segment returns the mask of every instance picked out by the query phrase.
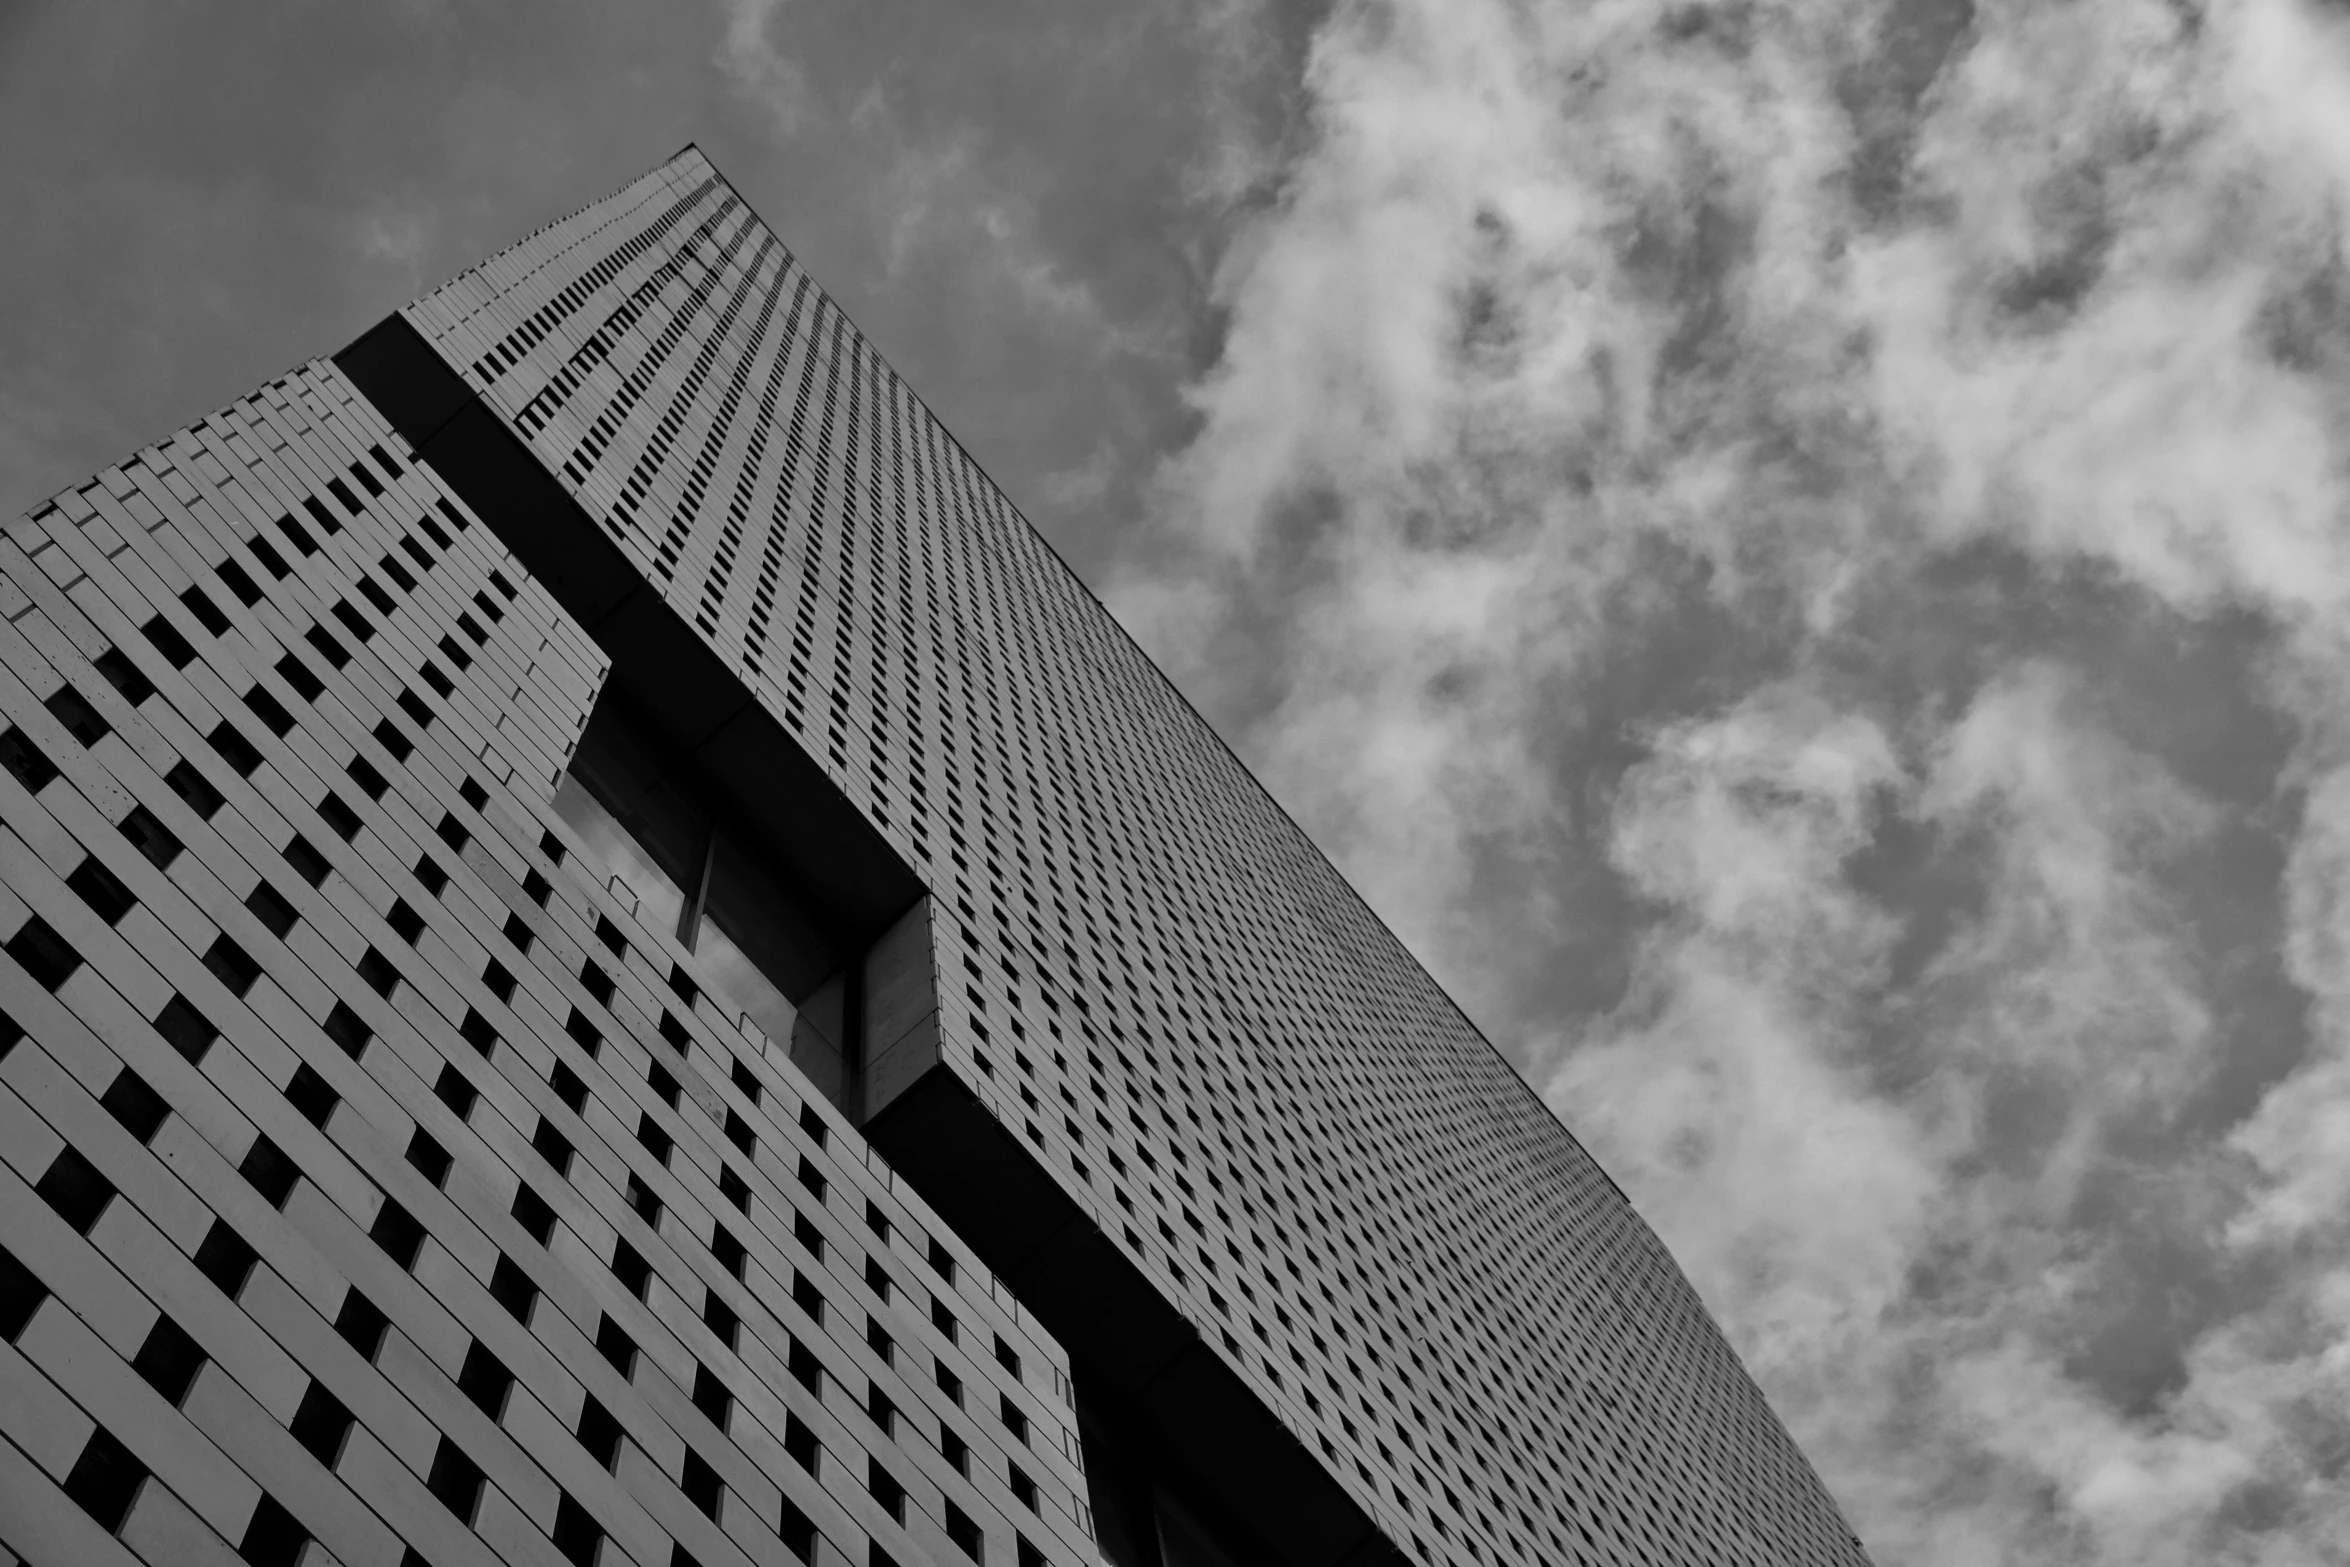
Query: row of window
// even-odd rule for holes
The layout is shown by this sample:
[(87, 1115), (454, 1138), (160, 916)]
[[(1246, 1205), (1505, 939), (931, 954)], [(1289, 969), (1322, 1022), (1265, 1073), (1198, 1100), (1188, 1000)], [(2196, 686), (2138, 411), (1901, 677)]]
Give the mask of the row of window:
[[(28, 959), (27, 970), (62, 985), (78, 963), (78, 956), (46, 922), (29, 923), (10, 941), (10, 951)], [(239, 1289), (254, 1263), (253, 1254), (226, 1225), (216, 1223), (199, 1250), (199, 1265), (225, 1289)], [(393, 1260), (412, 1265), (422, 1244), (424, 1226), (398, 1201), (386, 1201), (372, 1222), (371, 1233)], [(274, 1202), (282, 1204), (297, 1174), (291, 1160), (273, 1145), (257, 1141), (243, 1164), (245, 1177)], [(156, 1023), (184, 1054), (200, 1057), (217, 1033), (184, 998), (176, 998)], [(306, 1063), (287, 1084), (288, 1098), (316, 1125), (331, 1119), (336, 1102), (332, 1088)], [(430, 1482), (436, 1495), (463, 1500), (469, 1492), (468, 1476), (480, 1472), (451, 1442), (436, 1457)], [(233, 993), (250, 987), (261, 968), (224, 934), (207, 964)], [(501, 1257), (492, 1281), (492, 1295), (519, 1318), (527, 1318), (536, 1290), (510, 1258)], [(436, 1186), (446, 1179), (451, 1161), (447, 1150), (419, 1124), (408, 1146), (408, 1160)], [(346, 1003), (337, 1002), (324, 1027), (346, 1054), (359, 1055), (366, 1051), (371, 1032)], [(389, 996), (401, 983), (398, 966), (381, 948), (370, 948), (354, 967), (364, 982), (380, 995)], [(282, 936), (292, 925), (291, 904), (264, 879), (257, 884), (249, 904), (261, 921)], [(151, 814), (138, 807), (124, 829), (151, 854), (162, 854), (165, 865), (178, 851), (176, 841), (157, 823), (148, 831)], [(123, 895), (106, 881), (103, 865), (93, 860), (93, 874), (75, 873), (76, 891), (104, 915), (103, 905), (120, 905)], [(326, 858), (298, 837), (287, 844), (287, 861), (304, 880), (314, 885), (324, 880), (327, 870)], [(453, 1064), (443, 1069), (434, 1091), (454, 1111), (469, 1110), (477, 1093)], [(20, 730), (4, 743), (21, 778), (54, 766)], [(472, 1398), (475, 1392), (502, 1389), (504, 1384), (494, 1370), (494, 1358), (486, 1363), (469, 1353), (461, 1387)], [(527, 1228), (535, 1227), (542, 1236), (551, 1235), (554, 1211), (525, 1188), (516, 1203)], [(234, 771), (249, 777), (259, 764), (257, 753), (250, 768), (242, 765), (247, 759), (236, 743), (235, 728), (223, 721), (229, 738), (215, 738), (214, 745)], [(308, 1400), (308, 1416), (297, 1418), (305, 1433), (330, 1432), (334, 1426), (331, 1407)], [(394, 931), (405, 939), (411, 931), (421, 934), (424, 922), (414, 908), (395, 906), (388, 921)], [(338, 837), (357, 836), (358, 813), (345, 806), (341, 812), (321, 811)], [(575, 1541), (586, 1526), (586, 1515), (573, 1503), (566, 1507), (558, 1532)], [(493, 1044), (495, 1031), (477, 1023), (478, 1012), (469, 1014), (459, 1033), (481, 1050), (485, 1037)], [(429, 855), (419, 865), (428, 869), (416, 879), (435, 895), (446, 882), (446, 872), (432, 865)], [(454, 852), (462, 849), (461, 832), (452, 815), (443, 817), (443, 843)], [(739, 1149), (750, 1134), (738, 1112), (732, 1112), (728, 1135)], [(220, 808), (217, 789), (207, 798), (187, 800), (200, 816), (209, 816)], [(94, 712), (72, 712), (68, 716), (82, 725), (89, 739), (103, 738), (103, 729), (89, 729)], [(78, 1172), (69, 1165), (62, 1169), (55, 1184), (62, 1190), (74, 1190)], [(714, 1236), (713, 1254), (724, 1262), (731, 1246), (722, 1229)], [(486, 794), (469, 782), (466, 802), (477, 810), (486, 804)], [(247, 703), (274, 733), (282, 727), (255, 704)], [(59, 706), (90, 709), (68, 690)], [(364, 1322), (364, 1300), (347, 1308), (345, 1315)], [(355, 775), (368, 798), (381, 798), (382, 791)], [(589, 1438), (595, 1436), (596, 1421), (583, 1417), (582, 1425)], [(128, 1087), (116, 1098), (127, 1104), (138, 1098)], [(750, 1073), (737, 1062), (737, 1088)], [(188, 768), (188, 776), (209, 791), (200, 774)], [(290, 678), (287, 683), (307, 699), (311, 695)], [(185, 799), (198, 791), (173, 784)], [(708, 1390), (697, 1385), (700, 1403), (708, 1400)], [(741, 1255), (740, 1241), (730, 1241), (736, 1259)], [(814, 1166), (803, 1162), (803, 1175), (815, 1175)], [(189, 612), (213, 629), (192, 604)], [(649, 1199), (651, 1189), (639, 1181), (637, 1188)], [(506, 934), (512, 939), (515, 930), (510, 919)], [(749, 1190), (738, 1186), (746, 1203)], [(404, 760), (406, 752), (398, 752), (394, 760)], [(470, 1492), (478, 1496), (478, 1484)]]

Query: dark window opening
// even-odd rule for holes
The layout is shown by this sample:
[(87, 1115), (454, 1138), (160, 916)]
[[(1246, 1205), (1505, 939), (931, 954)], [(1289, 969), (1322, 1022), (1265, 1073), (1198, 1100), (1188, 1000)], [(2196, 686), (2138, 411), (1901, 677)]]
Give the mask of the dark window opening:
[(259, 604), (263, 592), (242, 566), (233, 560), (224, 560), (215, 567), (215, 572), (242, 604), (249, 608)]
[(428, 1491), (465, 1525), (472, 1526), (484, 1479), (483, 1470), (444, 1436), (440, 1441), (428, 1477)]
[(335, 1330), (362, 1358), (372, 1362), (377, 1356), (389, 1327), (387, 1316), (356, 1288), (348, 1288), (335, 1322)]
[(261, 972), (259, 963), (231, 938), (224, 934), (217, 937), (207, 950), (202, 961), (207, 969), (233, 994), (241, 998), (248, 994)]
[(239, 1172), (272, 1207), (283, 1209), (299, 1177), (299, 1171), (292, 1159), (265, 1134), (258, 1134), (239, 1166)]
[(154, 687), (132, 661), (118, 648), (110, 647), (94, 661), (96, 667), (127, 703), (135, 707), (154, 694)]
[(66, 1478), (63, 1492), (108, 1533), (119, 1531), (150, 1471), (109, 1432), (101, 1427), (94, 1430)]
[(81, 695), (69, 685), (61, 688), (47, 699), (45, 705), (53, 717), (85, 748), (96, 745), (110, 730), (110, 726)]
[(183, 635), (164, 616), (158, 615), (149, 619), (141, 628), (142, 633), (152, 646), (176, 669), (184, 669), (195, 659), (195, 650)]
[(608, 1313), (600, 1317), (596, 1340), (597, 1351), (625, 1378), (632, 1377), (637, 1351), (634, 1341)]
[(36, 1193), (76, 1231), (87, 1236), (112, 1200), (116, 1190), (112, 1183), (72, 1146), (61, 1149), (35, 1186)]
[(313, 1125), (323, 1129), (339, 1103), (339, 1095), (312, 1067), (305, 1063), (298, 1066), (284, 1090), (287, 1099), (302, 1116)]
[(140, 1143), (150, 1143), (169, 1112), (161, 1096), (132, 1069), (123, 1067), (99, 1101)]
[(239, 1556), (251, 1567), (296, 1567), (303, 1557), (311, 1537), (307, 1530), (273, 1497), (264, 1492), (256, 1504), (239, 1547)]
[(611, 1271), (624, 1288), (641, 1300), (645, 1298), (651, 1278), (651, 1268), (645, 1258), (623, 1238), (615, 1241)]
[(558, 1552), (575, 1567), (596, 1567), (605, 1533), (579, 1502), (565, 1491), (560, 1497), (552, 1540)]
[(714, 1519), (718, 1517), (723, 1488), (719, 1475), (707, 1462), (689, 1449), (686, 1453), (680, 1481), (681, 1489), (692, 1504), (706, 1515)]
[(22, 731), (11, 724), (0, 736), (0, 761), (28, 793), (36, 794), (58, 775), (58, 770), (43, 751)]
[(208, 1356), (193, 1338), (166, 1314), (157, 1318), (132, 1362), (132, 1368), (169, 1403), (180, 1405)]
[(117, 925), (137, 902), (135, 895), (96, 858), (85, 856), (80, 865), (65, 878), (67, 885), (109, 926)]
[(452, 1155), (420, 1126), (414, 1130), (406, 1151), (406, 1159), (435, 1187), (444, 1186), (452, 1164)]
[(239, 1296), (258, 1260), (257, 1252), (223, 1221), (216, 1219), (209, 1228), (193, 1259), (202, 1274), (232, 1300)]
[(520, 1267), (502, 1253), (494, 1268), (490, 1286), (492, 1296), (508, 1314), (527, 1326), (530, 1321), (539, 1292), (537, 1286)]
[(576, 1430), (577, 1439), (585, 1450), (606, 1470), (612, 1469), (617, 1460), (622, 1430), (617, 1420), (591, 1395), (584, 1399), (580, 1418)]
[(191, 1063), (200, 1063), (219, 1033), (207, 1019), (182, 997), (175, 995), (155, 1018), (154, 1025), (158, 1033)]
[(298, 917), (292, 905), (267, 882), (259, 882), (245, 900), (245, 907), (274, 936), (282, 940), (290, 933)]
[(231, 621), (200, 588), (191, 586), (180, 595), (180, 600), (212, 636), (225, 636), (231, 628)]
[(424, 1225), (395, 1200), (386, 1196), (370, 1231), (370, 1237), (403, 1271), (412, 1271), (425, 1237)]
[(304, 1394), (289, 1429), (299, 1444), (328, 1469), (334, 1468), (340, 1457), (353, 1420), (351, 1412), (324, 1385), (313, 1379)]
[(242, 777), (249, 777), (260, 766), (263, 759), (258, 749), (225, 719), (216, 725), (207, 737), (217, 754)]
[(458, 1389), (493, 1421), (501, 1420), (514, 1380), (513, 1375), (497, 1357), (477, 1339), (470, 1344), (457, 1381)]
[(288, 863), (305, 882), (315, 888), (322, 884), (332, 868), (322, 853), (300, 834), (296, 834), (287, 844), (282, 852)]
[(118, 829), (146, 859), (160, 870), (167, 870), (182, 850), (181, 842), (143, 806), (134, 806), (118, 825)]
[(549, 1243), (556, 1219), (553, 1209), (543, 1198), (526, 1186), (520, 1186), (517, 1190), (511, 1211), (514, 1218), (542, 1248)]

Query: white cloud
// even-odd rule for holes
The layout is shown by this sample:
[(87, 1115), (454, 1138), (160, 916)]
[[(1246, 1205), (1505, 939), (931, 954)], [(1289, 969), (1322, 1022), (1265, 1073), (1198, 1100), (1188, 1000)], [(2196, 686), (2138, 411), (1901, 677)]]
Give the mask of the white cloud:
[[(1590, 1139), (1681, 1259), (1882, 1560), (1938, 1564), (2342, 1561), (2350, 1315), (2350, 694), (2350, 254), (2350, 20), (2298, 1), (2026, 3), (1487, 4), (1342, 5), (1318, 34), (1304, 81), (1312, 131), (1218, 278), (1229, 329), (1220, 361), (1192, 390), (1202, 429), (1162, 477), (1160, 554), (1113, 601), (1241, 737), (1277, 791)], [(2286, 767), (2230, 748), (2224, 716), (2275, 711), (2296, 745)], [(1560, 1004), (1556, 970), (1590, 958), (1624, 977), (1595, 1007)], [(2248, 620), (2259, 656), (2220, 662), (2198, 638)], [(2251, 1016), (2293, 1018), (2287, 1044), (2256, 1042)]]
[(719, 0), (726, 25), (714, 61), (738, 92), (765, 110), (780, 133), (788, 136), (800, 127), (809, 106), (809, 87), (803, 66), (776, 42), (779, 18), (785, 10), (785, 0)]

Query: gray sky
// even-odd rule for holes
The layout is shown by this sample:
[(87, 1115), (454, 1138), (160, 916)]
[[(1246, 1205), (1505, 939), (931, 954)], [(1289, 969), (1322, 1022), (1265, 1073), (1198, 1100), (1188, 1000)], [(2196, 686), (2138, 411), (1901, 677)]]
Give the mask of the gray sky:
[(1517, 0), (1406, 0), (1312, 8), (817, 0), (687, 4), (110, 6), (0, 7), (0, 506), (18, 507), (355, 333), (408, 296), (698, 140), (1614, 1172), (1680, 1258), (1881, 1561), (1930, 1565), (2350, 1562), (2350, 434), (2350, 10), (2319, 0)]

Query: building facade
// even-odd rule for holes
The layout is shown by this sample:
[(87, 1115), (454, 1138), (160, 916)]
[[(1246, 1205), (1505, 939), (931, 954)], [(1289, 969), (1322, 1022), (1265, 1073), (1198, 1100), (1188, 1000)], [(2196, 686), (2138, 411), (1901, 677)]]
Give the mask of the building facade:
[(35, 509), (0, 538), (0, 1331), (0, 1544), (26, 1563), (864, 1563), (1196, 1567), (1864, 1562), (1862, 1550), (1671, 1260), (1619, 1193), (698, 152), (692, 148), (311, 362)]

